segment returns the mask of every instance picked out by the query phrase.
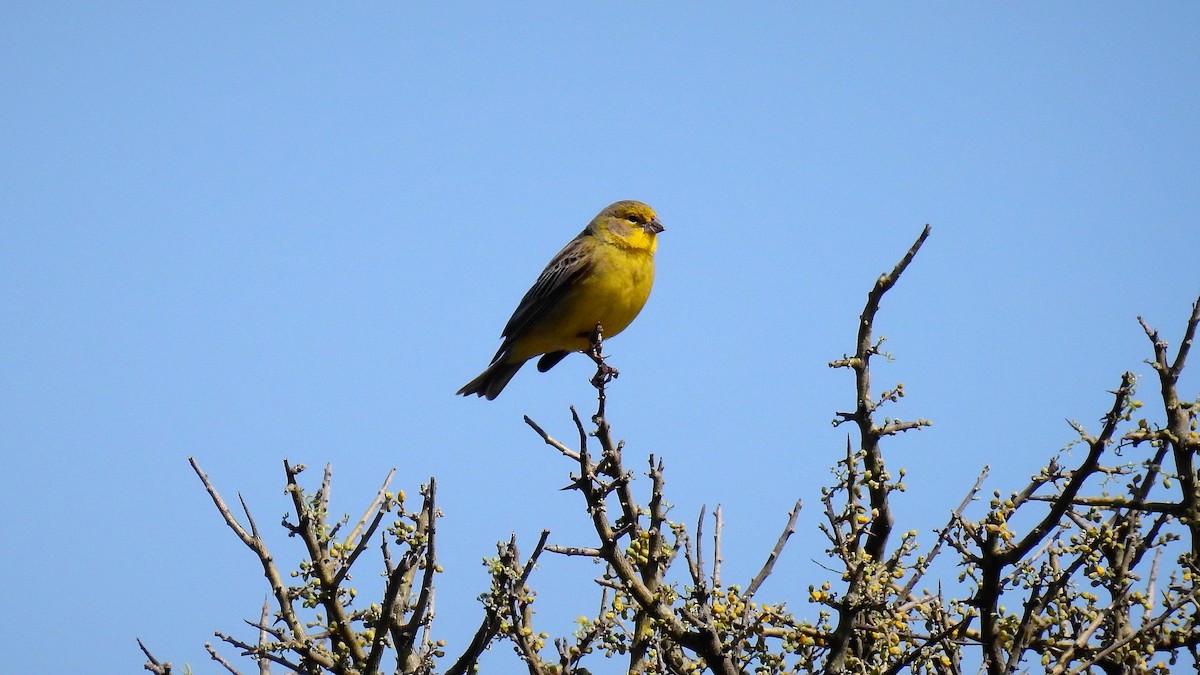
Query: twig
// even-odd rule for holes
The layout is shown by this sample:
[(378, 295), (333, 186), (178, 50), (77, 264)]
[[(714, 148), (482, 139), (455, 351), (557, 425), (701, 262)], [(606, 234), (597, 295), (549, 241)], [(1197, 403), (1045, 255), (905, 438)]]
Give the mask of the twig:
[(714, 522), (713, 545), (713, 561), (711, 579), (714, 588), (721, 588), (721, 568), (724, 560), (721, 546), (724, 522), (722, 505), (718, 504), (715, 508), (713, 514)]
[(424, 544), (424, 569), (418, 597), (412, 608), (409, 620), (400, 628), (395, 647), (398, 654), (408, 658), (413, 652), (419, 628), (430, 618), (434, 579), (437, 567), (436, 558), (436, 480), (432, 476), (424, 490), (424, 502), (418, 524), (426, 533)]
[(152, 655), (152, 654), (140, 638), (137, 638), (138, 646), (146, 657), (147, 661), (144, 665), (145, 669), (157, 675), (170, 675), (172, 671), (171, 663), (167, 662), (162, 662)]
[(1018, 542), (1012, 545), (1002, 553), (1000, 560), (1003, 566), (1010, 565), (1023, 557), (1049, 533), (1068, 509), (1086, 480), (1097, 466), (1101, 455), (1113, 437), (1131, 394), (1134, 377), (1132, 373), (1125, 372), (1118, 388), (1114, 393), (1114, 401), (1109, 413), (1104, 416), (1105, 423), (1098, 437), (1093, 438), (1083, 433), (1089, 445), (1089, 453), (1063, 489), (1059, 500), (1052, 504), (1047, 514)]
[(565, 456), (575, 461), (579, 461), (579, 455), (576, 451), (572, 450), (560, 442), (553, 438), (526, 414), (523, 419), (527, 425), (531, 427), (542, 439), (548, 445), (556, 449)]
[(909, 580), (901, 592), (901, 597), (907, 597), (915, 588), (941, 550), (943, 545), (947, 541), (953, 525), (956, 521), (960, 520), (966, 509), (975, 499), (990, 471), (990, 467), (985, 465), (972, 487), (956, 509), (952, 513), (950, 518), (945, 528), (941, 530), (937, 539), (929, 553), (925, 558), (923, 564)]
[[(214, 635), (229, 645), (238, 649), (245, 655), (255, 654), (255, 647), (245, 642), (232, 637), (217, 630)], [(301, 666), (277, 654), (268, 652), (257, 655), (261, 658), (266, 659), (283, 667), (291, 672), (304, 672)], [(211, 656), (213, 649), (210, 644), (204, 645), (209, 651)], [(315, 670), (310, 664), (306, 664), (309, 670)]]
[[(852, 421), (859, 430), (863, 468), (869, 501), (869, 520), (865, 528), (860, 528), (851, 521), (854, 532), (853, 558), (864, 557), (871, 561), (884, 562), (894, 519), (888, 497), (892, 488), (888, 485), (880, 441), (883, 436), (928, 426), (926, 419), (908, 423), (885, 422), (884, 426), (876, 425), (873, 414), (884, 401), (896, 401), (904, 393), (901, 385), (876, 400), (871, 393), (870, 359), (879, 353), (883, 338), (875, 339), (873, 335), (875, 317), (879, 310), (883, 296), (894, 286), (929, 236), (931, 229), (927, 224), (916, 240), (890, 273), (884, 273), (877, 280), (860, 315), (854, 356), (840, 359), (829, 363), (832, 368), (850, 368), (854, 371), (856, 404), (854, 412), (839, 412), (835, 425)], [(829, 650), (824, 669), (827, 673), (841, 673), (853, 647), (851, 642), (862, 606), (847, 602), (839, 607), (838, 622), (829, 637)], [(848, 501), (847, 514), (856, 511), (856, 491), (853, 481), (856, 472), (852, 453), (848, 445), (846, 463), (847, 477), (846, 492)], [(867, 565), (857, 564), (850, 577), (846, 597), (855, 597)], [(836, 542), (841, 536), (838, 518), (833, 516), (831, 504), (827, 504), (832, 532), (828, 533)], [(843, 559), (849, 561), (852, 554), (843, 548), (838, 548)], [(865, 531), (866, 541), (859, 546), (860, 538)]]
[[(257, 529), (250, 518), (253, 534), (248, 533), (236, 519), (194, 457), (189, 457), (189, 462), (227, 525), (252, 552), (256, 553), (280, 610), (280, 615), (298, 644), (305, 645), (302, 656), (325, 668), (332, 668), (335, 662), (326, 654), (314, 648), (303, 621), (298, 617), (293, 609), (289, 592), (264, 541), (257, 534)], [(242, 501), (244, 511), (250, 513)]]
[(340, 648), (344, 648), (354, 662), (361, 663), (366, 657), (362, 645), (355, 636), (353, 626), (339, 597), (335, 583), (335, 573), (327, 552), (327, 545), (318, 530), (328, 509), (330, 470), (328, 465), (317, 497), (322, 510), (315, 519), (311, 508), (304, 500), (304, 493), (296, 479), (301, 470), (284, 460), (284, 466), (288, 481), (288, 489), (297, 512), (297, 526), (300, 537), (306, 547), (318, 585), (318, 600), (326, 611), (335, 653)]
[(238, 670), (222, 656), (221, 656), (209, 642), (204, 645), (206, 650), (209, 654), (211, 659), (219, 664), (232, 675), (241, 675), (240, 671)]
[(754, 596), (760, 586), (772, 572), (774, 565), (791, 535), (795, 532), (795, 525), (802, 506), (802, 500), (797, 500), (790, 512), (788, 520), (774, 547), (759, 572), (751, 581), (743, 595), (747, 601)]
[(557, 545), (549, 545), (545, 547), (547, 552), (569, 556), (581, 556), (596, 559), (601, 558), (601, 553), (599, 549), (592, 547), (573, 547)]
[(267, 622), (270, 615), (270, 602), (269, 597), (264, 599), (262, 609), (260, 614), (257, 658), (256, 659), (259, 669), (260, 675), (269, 675), (270, 671), (270, 661), (262, 655), (268, 652), (268, 636), (276, 637), (276, 634), (267, 627)]
[[(351, 567), (364, 550), (368, 547), (384, 517), (383, 505), (387, 499), (387, 490), (395, 473), (394, 467), (388, 473), (382, 485), (377, 492), (375, 497), (351, 532), (347, 536), (345, 540), (347, 544), (353, 543), (354, 547), (337, 573), (335, 583), (339, 585), (343, 582)], [(364, 527), (368, 528), (365, 534), (360, 537)], [(369, 527), (366, 523), (370, 520)]]

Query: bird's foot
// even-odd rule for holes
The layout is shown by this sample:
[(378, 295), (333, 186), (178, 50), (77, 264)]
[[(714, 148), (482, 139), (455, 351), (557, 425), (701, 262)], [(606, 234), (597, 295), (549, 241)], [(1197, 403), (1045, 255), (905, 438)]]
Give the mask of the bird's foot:
[(585, 352), (598, 366), (603, 364), (604, 355), (602, 355), (603, 339), (603, 328), (601, 324), (597, 323), (594, 329), (589, 337), (590, 345), (589, 349)]
[(619, 374), (618, 370), (605, 363), (605, 357), (602, 352), (603, 342), (603, 326), (598, 322), (590, 337), (590, 348), (585, 352), (597, 366), (597, 371), (590, 383), (598, 389), (616, 378)]

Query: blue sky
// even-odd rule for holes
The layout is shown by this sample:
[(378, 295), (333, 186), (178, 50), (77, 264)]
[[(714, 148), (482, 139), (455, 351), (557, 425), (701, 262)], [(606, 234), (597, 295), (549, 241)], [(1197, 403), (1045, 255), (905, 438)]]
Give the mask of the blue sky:
[[(662, 455), (676, 518), (693, 523), (700, 504), (725, 505), (727, 579), (753, 576), (797, 497), (806, 500), (797, 535), (760, 596), (802, 609), (803, 588), (830, 576), (820, 568), (819, 493), (846, 440), (828, 421), (852, 402), (852, 378), (825, 365), (850, 350), (865, 291), (930, 222), (933, 236), (886, 303), (878, 325), (897, 361), (875, 371), (879, 387), (903, 381), (909, 396), (889, 414), (933, 419), (934, 427), (887, 443), (890, 465), (909, 469), (909, 490), (896, 505), (903, 529), (939, 526), (985, 463), (994, 466), (989, 488), (1011, 489), (1072, 438), (1068, 417), (1095, 426), (1124, 370), (1149, 374), (1139, 313), (1175, 343), (1200, 288), (1200, 50), (1200, 9), (1191, 4), (1066, 3), (698, 6), (429, 5), (6, 3), (0, 16), (0, 382), (0, 503), (7, 529), (0, 550), (20, 601), (0, 618), (0, 641), (12, 672), (37, 672), (51, 652), (60, 672), (138, 671), (137, 635), (163, 657), (215, 673), (201, 646), (215, 629), (238, 631), (267, 592), (253, 558), (221, 523), (185, 459), (193, 454), (229, 498), (241, 491), (262, 525), (286, 512), (281, 459), (335, 467), (334, 511), (359, 513), (391, 466), (408, 493), (435, 475), (444, 512), (437, 631), (457, 654), (473, 630), (487, 577), (479, 561), (512, 532), (529, 548), (543, 527), (561, 544), (591, 543), (577, 494), (559, 492), (571, 467), (543, 446), (520, 420), (527, 413), (559, 437), (573, 437), (567, 406), (592, 407), (588, 362), (575, 356), (544, 376), (529, 368), (494, 403), (451, 396), (489, 361), (512, 308), (550, 257), (608, 202), (632, 197), (653, 204), (668, 229), (661, 237), (656, 288), (641, 318), (607, 347), (622, 375), (610, 391), (610, 419), (632, 457)], [(535, 575), (543, 630), (562, 634), (597, 601), (566, 590), (596, 573), (580, 560), (549, 559)], [(520, 670), (506, 647), (487, 657), (500, 673)], [(273, 533), (277, 558), (296, 559), (295, 543)], [(1197, 391), (1197, 363), (1184, 391)]]

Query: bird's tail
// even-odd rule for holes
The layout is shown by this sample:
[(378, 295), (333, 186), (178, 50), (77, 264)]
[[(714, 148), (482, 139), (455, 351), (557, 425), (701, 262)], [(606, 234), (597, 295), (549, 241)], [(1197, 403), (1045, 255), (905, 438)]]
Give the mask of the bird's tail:
[(495, 399), (526, 361), (508, 362), (498, 360), (490, 365), (478, 376), (461, 388), (456, 394), (465, 396), (474, 395), (486, 397), (489, 401)]

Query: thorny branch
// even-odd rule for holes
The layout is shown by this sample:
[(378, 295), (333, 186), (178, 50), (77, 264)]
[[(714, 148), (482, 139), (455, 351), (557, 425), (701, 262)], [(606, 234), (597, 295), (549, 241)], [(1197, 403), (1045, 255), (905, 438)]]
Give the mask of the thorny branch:
[[(573, 467), (570, 488), (580, 492), (596, 539), (586, 545), (549, 544), (544, 530), (529, 557), (522, 559), (514, 536), (498, 545), (479, 629), (445, 673), (473, 673), (483, 652), (499, 639), (509, 643), (532, 675), (583, 675), (588, 654), (624, 657), (634, 673), (846, 672), (960, 674), (980, 667), (990, 675), (1033, 669), (1035, 660), (1049, 673), (1167, 674), (1181, 657), (1200, 660), (1200, 478), (1196, 470), (1198, 401), (1180, 397), (1179, 381), (1200, 321), (1200, 299), (1194, 306), (1175, 354), (1160, 334), (1139, 317), (1152, 349), (1163, 420), (1138, 419), (1133, 374), (1125, 373), (1096, 432), (1071, 421), (1085, 456), (1071, 462), (1054, 456), (1019, 489), (1006, 496), (995, 490), (981, 520), (968, 515), (988, 474), (985, 468), (923, 556), (918, 554), (919, 531), (896, 532), (890, 497), (905, 486), (885, 468), (881, 446), (885, 437), (930, 425), (927, 420), (876, 422), (876, 412), (904, 397), (903, 384), (876, 395), (871, 390), (870, 357), (884, 354), (874, 324), (884, 296), (895, 285), (929, 234), (928, 226), (896, 266), (878, 279), (859, 318), (855, 353), (829, 364), (855, 372), (855, 410), (837, 413), (836, 425), (853, 422), (858, 433), (834, 468), (835, 485), (821, 493), (829, 569), (840, 582), (809, 585), (809, 601), (819, 612), (814, 619), (797, 618), (785, 605), (756, 602), (798, 523), (799, 500), (765, 561), (747, 585), (725, 585), (722, 506), (712, 510), (712, 535), (705, 534), (706, 509), (702, 508), (693, 531), (670, 519), (663, 458), (650, 455), (644, 499), (606, 417), (606, 387), (616, 375), (602, 353), (603, 326), (597, 326), (589, 354), (596, 363), (597, 408), (589, 427), (572, 407), (577, 444), (561, 443), (527, 417), (525, 422)], [(217, 631), (216, 636), (267, 674), (272, 667), (306, 673), (381, 673), (386, 653), (393, 653), (396, 673), (433, 674), (446, 643), (432, 638), (437, 527), (436, 482), (428, 481), (419, 510), (405, 511), (403, 493), (390, 493), (391, 472), (358, 521), (330, 520), (332, 473), (327, 466), (315, 493), (307, 493), (297, 479), (305, 467), (284, 463), (294, 517), (284, 516), (283, 527), (304, 546), (305, 558), (289, 578), (280, 571), (244, 499), (236, 516), (193, 458), (192, 466), (229, 529), (253, 552), (271, 589), (251, 641)], [(602, 562), (599, 611), (571, 636), (553, 639), (534, 627), (535, 591), (528, 585), (539, 556), (545, 551)], [(368, 558), (377, 541), (386, 580), (380, 602), (356, 605), (350, 567)], [(920, 586), (940, 566), (956, 563), (965, 593), (939, 578), (933, 591)], [(148, 671), (161, 675), (173, 672), (139, 640)], [(210, 657), (226, 672), (239, 672), (231, 661), (206, 644)]]
[[(851, 368), (855, 375), (856, 405), (854, 412), (839, 412), (835, 426), (851, 421), (857, 426), (861, 449), (855, 454), (847, 447), (846, 476), (848, 480), (846, 494), (851, 501), (849, 509), (831, 520), (831, 530), (840, 533), (845, 525), (852, 534), (850, 544), (839, 533), (835, 546), (838, 554), (849, 568), (850, 585), (846, 589), (843, 602), (835, 605), (839, 616), (837, 626), (829, 639), (829, 652), (824, 671), (831, 673), (844, 672), (848, 659), (861, 659), (861, 642), (855, 638), (862, 611), (872, 602), (865, 599), (862, 590), (881, 571), (871, 571), (870, 567), (884, 561), (894, 522), (889, 496), (894, 487), (888, 484), (880, 442), (883, 437), (931, 425), (929, 421), (921, 419), (912, 422), (886, 421), (882, 426), (876, 423), (874, 413), (884, 403), (897, 401), (904, 396), (903, 384), (887, 391), (877, 400), (872, 396), (871, 357), (884, 353), (880, 349), (884, 338), (874, 338), (874, 322), (884, 296), (897, 282), (929, 236), (931, 229), (927, 224), (916, 240), (890, 273), (881, 274), (870, 292), (859, 320), (855, 355), (830, 362), (832, 368)], [(856, 504), (858, 488), (854, 483), (860, 475), (864, 481), (869, 497), (869, 506), (864, 508)], [(832, 514), (832, 504), (827, 502), (827, 514)], [(860, 457), (863, 464), (861, 471), (856, 464)], [(894, 557), (890, 568), (900, 561)]]
[[(269, 673), (272, 664), (291, 672), (380, 673), (383, 654), (390, 649), (396, 659), (395, 673), (433, 673), (434, 658), (441, 654), (442, 644), (427, 637), (433, 614), (433, 590), (436, 571), (436, 483), (433, 479), (422, 488), (423, 504), (417, 513), (404, 510), (404, 493), (394, 494), (388, 490), (395, 471), (390, 472), (359, 520), (346, 532), (347, 517), (335, 523), (329, 520), (332, 474), (327, 466), (317, 491), (310, 495), (298, 481), (305, 467), (285, 461), (286, 491), (295, 510), (295, 519), (285, 516), (281, 524), (287, 533), (301, 541), (306, 557), (290, 576), (298, 581), (287, 584), (245, 501), (239, 497), (246, 524), (237, 518), (194, 458), (189, 461), (227, 526), (254, 553), (272, 590), (258, 620), (246, 623), (258, 631), (255, 643), (218, 631), (214, 634), (223, 642), (255, 660), (259, 673)], [(382, 602), (361, 609), (355, 606), (356, 590), (349, 586), (352, 566), (361, 559), (373, 540), (380, 542), (388, 577)], [(205, 645), (212, 659), (228, 672), (238, 672), (234, 665), (211, 645)], [(146, 649), (147, 668), (156, 673), (170, 672), (170, 665), (157, 662)], [(388, 543), (402, 547), (400, 559), (394, 564)], [(474, 653), (461, 660), (470, 668), (480, 654)], [(392, 513), (393, 523), (384, 529), (383, 522)]]
[[(745, 595), (736, 587), (723, 589), (720, 580), (720, 519), (718, 514), (712, 577), (704, 575), (704, 557), (699, 536), (703, 521), (701, 517), (694, 546), (683, 525), (670, 521), (664, 495), (665, 463), (651, 455), (649, 462), (650, 496), (645, 506), (639, 505), (633, 490), (633, 475), (623, 467), (622, 444), (613, 440), (605, 412), (607, 378), (600, 339), (602, 328), (597, 326), (591, 353), (599, 368), (592, 382), (597, 391), (597, 411), (591, 418), (595, 428), (588, 433), (574, 408), (571, 413), (579, 438), (579, 447), (573, 450), (551, 436), (528, 417), (525, 422), (550, 446), (576, 463), (578, 474), (572, 476), (572, 487), (581, 493), (598, 539), (595, 547), (553, 546), (548, 550), (569, 555), (592, 555), (606, 564), (608, 572), (601, 581), (602, 588), (613, 588), (614, 615), (629, 612), (628, 641), (613, 642), (614, 626), (606, 626), (608, 649), (628, 654), (630, 672), (686, 672), (695, 666), (680, 647), (692, 653), (699, 664), (715, 673), (737, 674), (743, 668), (732, 659), (737, 648), (725, 642), (729, 629), (750, 630), (747, 626), (761, 624), (749, 600), (767, 578), (794, 528), (800, 505), (794, 507), (782, 535)], [(691, 580), (690, 593), (666, 581), (667, 572), (680, 550), (684, 551)], [(580, 641), (589, 645), (598, 640), (596, 629), (581, 632)], [(727, 604), (731, 598), (739, 601), (742, 612), (732, 616)], [(594, 460), (588, 439), (596, 439), (599, 454)], [(616, 517), (610, 515), (610, 498), (616, 501)], [(559, 652), (574, 653), (561, 643)]]

